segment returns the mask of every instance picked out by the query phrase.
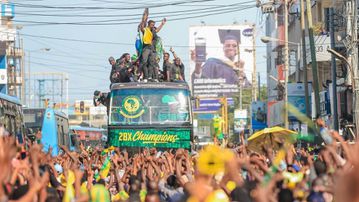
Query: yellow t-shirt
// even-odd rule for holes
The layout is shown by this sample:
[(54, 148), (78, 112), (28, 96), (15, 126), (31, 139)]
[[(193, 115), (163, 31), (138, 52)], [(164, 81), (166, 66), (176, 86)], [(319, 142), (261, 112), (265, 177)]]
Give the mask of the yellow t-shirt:
[(148, 27), (147, 26), (144, 30), (143, 41), (143, 43), (147, 45), (151, 45), (152, 43), (153, 38), (153, 34), (150, 28)]

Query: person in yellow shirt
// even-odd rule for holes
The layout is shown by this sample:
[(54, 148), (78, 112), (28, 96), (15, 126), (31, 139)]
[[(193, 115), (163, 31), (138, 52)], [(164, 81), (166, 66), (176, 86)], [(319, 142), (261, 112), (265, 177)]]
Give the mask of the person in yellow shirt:
[(163, 19), (160, 25), (161, 26), (155, 27), (155, 21), (151, 20), (148, 20), (148, 8), (146, 8), (143, 15), (142, 20), (139, 26), (139, 28), (143, 35), (142, 39), (143, 43), (142, 52), (140, 59), (140, 68), (143, 73), (144, 82), (147, 82), (147, 80), (151, 80), (158, 81), (158, 72), (156, 72), (156, 68), (157, 66), (155, 57), (156, 57), (154, 44), (154, 40), (155, 40), (157, 36), (156, 34), (161, 30), (163, 26), (166, 22), (166, 18)]

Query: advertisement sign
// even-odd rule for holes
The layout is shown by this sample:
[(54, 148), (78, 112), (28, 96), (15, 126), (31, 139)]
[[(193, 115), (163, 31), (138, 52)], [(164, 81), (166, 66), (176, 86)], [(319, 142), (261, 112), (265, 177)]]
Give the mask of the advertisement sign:
[(266, 128), (267, 124), (267, 107), (266, 102), (256, 101), (258, 102), (252, 102), (251, 109), (252, 125), (252, 129), (256, 130), (260, 130), (261, 129)]
[(14, 4), (10, 3), (5, 3), (7, 4), (1, 4), (1, 15), (2, 17), (6, 17), (13, 18), (15, 15), (15, 8)]
[(251, 87), (253, 64), (254, 63), (253, 54), (254, 49), (253, 42), (253, 27), (250, 25), (228, 25), (226, 26), (196, 26), (190, 27), (189, 32), (190, 60), (190, 65), (191, 87), (195, 96), (204, 97), (210, 97), (229, 96), (239, 91), (238, 86), (241, 85), (244, 87)]
[(191, 131), (190, 129), (114, 129), (109, 131), (109, 142), (111, 146), (122, 147), (146, 147), (167, 148), (181, 148), (190, 149), (191, 145), (190, 143)]
[(284, 123), (284, 118), (283, 114), (284, 108), (284, 101), (270, 101), (272, 102), (268, 102), (268, 116), (267, 123), (268, 127), (271, 127), (280, 125)]
[[(298, 111), (304, 114), (306, 113), (305, 98), (305, 88), (304, 83), (289, 83), (288, 86), (288, 100), (289, 104), (297, 108)], [(295, 120), (297, 119), (293, 114), (289, 113), (289, 117), (287, 117), (291, 120)], [(308, 87), (308, 92), (311, 92), (312, 90), (311, 85), (309, 82)]]
[[(321, 62), (326, 61), (324, 62), (331, 61), (331, 55), (327, 50), (329, 47), (330, 49), (330, 39), (329, 35), (317, 35), (319, 36), (314, 36), (315, 46), (316, 58), (317, 62)], [(307, 64), (309, 64), (311, 63), (311, 54), (310, 50), (309, 37), (306, 37), (306, 54), (307, 60), (306, 58)], [(344, 45), (339, 44), (335, 45), (338, 47), (342, 47)]]
[[(196, 108), (195, 104), (194, 106), (193, 104), (193, 111), (196, 113), (204, 113), (208, 112), (209, 113), (214, 113), (221, 109), (222, 104), (220, 103), (220, 99), (216, 98), (211, 98), (205, 99), (207, 98), (202, 98), (200, 99), (199, 100), (199, 108)], [(232, 106), (234, 105), (234, 101), (233, 98), (227, 98), (227, 104), (228, 106)]]
[(234, 131), (237, 133), (239, 133), (244, 130), (247, 125), (247, 121), (248, 115), (247, 110), (243, 110), (237, 109), (234, 112)]

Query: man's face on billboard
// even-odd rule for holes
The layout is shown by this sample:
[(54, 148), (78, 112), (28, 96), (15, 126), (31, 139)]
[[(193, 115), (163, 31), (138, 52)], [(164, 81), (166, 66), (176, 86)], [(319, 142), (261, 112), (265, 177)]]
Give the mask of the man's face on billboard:
[(226, 57), (233, 61), (235, 57), (238, 53), (238, 45), (237, 41), (232, 39), (227, 39), (229, 40), (225, 40), (223, 45), (223, 49), (225, 57)]

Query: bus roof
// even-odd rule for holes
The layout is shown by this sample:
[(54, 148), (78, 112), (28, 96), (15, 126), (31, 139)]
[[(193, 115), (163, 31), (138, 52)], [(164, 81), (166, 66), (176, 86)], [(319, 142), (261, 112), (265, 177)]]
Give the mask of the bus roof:
[(63, 111), (54, 110), (55, 115), (57, 115), (67, 119), (68, 117), (66, 113), (62, 112)]
[(70, 126), (70, 130), (75, 130), (90, 131), (96, 131), (94, 132), (98, 131), (101, 132), (106, 131), (106, 129), (100, 128), (87, 127), (79, 126)]
[(187, 83), (183, 82), (179, 83), (175, 82), (153, 82), (145, 83), (133, 82), (129, 82), (127, 83), (116, 83), (111, 86), (111, 90), (126, 89), (150, 88), (154, 88), (173, 89), (182, 89), (189, 90)]
[(21, 104), (20, 100), (16, 97), (11, 96), (6, 94), (0, 93), (0, 98), (6, 100), (7, 100), (16, 104), (21, 105)]

